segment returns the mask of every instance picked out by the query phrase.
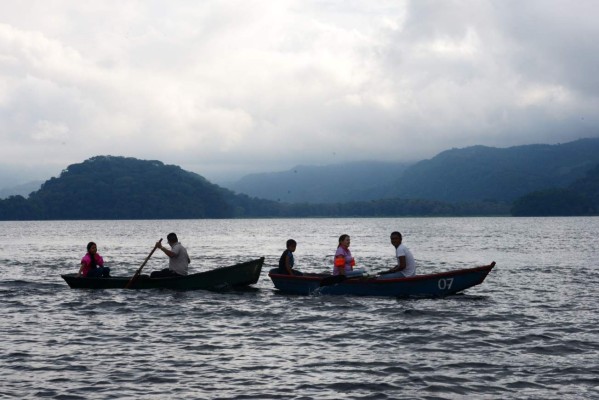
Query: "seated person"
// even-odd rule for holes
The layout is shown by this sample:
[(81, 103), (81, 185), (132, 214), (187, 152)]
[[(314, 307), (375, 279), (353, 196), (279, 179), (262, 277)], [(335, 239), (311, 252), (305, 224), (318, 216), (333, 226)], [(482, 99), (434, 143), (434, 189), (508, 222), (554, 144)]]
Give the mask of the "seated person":
[(367, 272), (363, 269), (359, 268), (355, 268), (355, 260), (350, 251), (349, 248), (351, 242), (350, 235), (344, 234), (338, 238), (338, 246), (335, 254), (333, 272), (333, 276), (342, 276), (346, 278), (352, 278), (364, 276)]
[(298, 271), (293, 269), (294, 265), (294, 261), (293, 252), (295, 252), (297, 246), (297, 242), (293, 239), (289, 239), (286, 243), (286, 250), (282, 254), (279, 261), (279, 266), (275, 272), (279, 274), (296, 275), (304, 275)]
[(389, 270), (380, 274), (379, 279), (389, 279), (409, 277), (415, 275), (416, 267), (415, 260), (410, 250), (406, 246), (402, 244), (402, 234), (396, 231), (391, 234), (390, 239), (392, 244), (396, 249), (397, 265)]
[(353, 270), (353, 268), (355, 265), (355, 261), (349, 249), (350, 243), (350, 235), (344, 234), (339, 237), (338, 244), (334, 259), (333, 275), (345, 275)]
[(104, 266), (104, 262), (103, 259), (99, 253), (97, 253), (97, 245), (93, 242), (89, 242), (87, 246), (87, 251), (86, 255), (82, 259), (80, 268), (78, 272), (80, 276), (87, 277), (110, 277), (110, 268)]
[(151, 278), (158, 278), (182, 276), (188, 275), (188, 271), (190, 260), (186, 249), (178, 240), (176, 233), (169, 233), (167, 236), (167, 242), (171, 248), (170, 250), (161, 245), (161, 240), (155, 244), (155, 249), (159, 249), (169, 257), (169, 267), (159, 271), (153, 271), (150, 275)]

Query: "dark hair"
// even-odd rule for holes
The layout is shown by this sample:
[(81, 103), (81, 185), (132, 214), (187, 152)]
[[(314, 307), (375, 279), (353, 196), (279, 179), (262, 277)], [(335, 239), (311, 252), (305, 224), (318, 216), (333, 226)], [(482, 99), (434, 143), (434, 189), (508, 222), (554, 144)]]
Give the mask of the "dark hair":
[(95, 257), (95, 255), (92, 255), (90, 252), (91, 247), (95, 245), (97, 246), (96, 243), (92, 242), (89, 242), (87, 245), (87, 249), (90, 259), (90, 267), (93, 269), (95, 269), (97, 265)]
[(349, 235), (347, 234), (343, 234), (339, 237), (338, 241), (339, 243), (338, 248), (341, 244), (341, 242), (345, 240), (345, 238), (349, 237)]
[(288, 248), (292, 246), (297, 245), (297, 242), (293, 239), (288, 239), (286, 243), (286, 247)]
[(167, 241), (170, 242), (178, 242), (178, 239), (176, 234), (174, 233), (169, 233), (167, 236)]
[(400, 232), (396, 231), (395, 231), (391, 233), (390, 237), (397, 236), (398, 236), (401, 241), (402, 239), (402, 234)]

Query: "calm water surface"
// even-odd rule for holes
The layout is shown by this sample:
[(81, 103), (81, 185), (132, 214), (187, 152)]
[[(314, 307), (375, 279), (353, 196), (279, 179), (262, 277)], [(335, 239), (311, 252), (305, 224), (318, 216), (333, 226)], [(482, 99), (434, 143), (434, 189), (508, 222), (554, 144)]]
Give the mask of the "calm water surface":
[[(0, 222), (0, 398), (107, 399), (443, 399), (599, 399), (599, 246), (599, 218), (405, 218), (401, 219), (322, 219)], [(396, 299), (319, 296), (290, 296), (277, 294), (266, 274), (269, 267), (275, 265), (288, 237), (297, 240), (296, 262), (299, 269), (317, 272), (329, 270), (339, 234), (350, 233), (357, 264), (373, 273), (393, 265), (393, 251), (388, 238), (391, 230), (400, 230), (417, 260), (418, 274), (498, 262), (485, 282), (463, 294), (443, 299), (400, 300)], [(255, 290), (223, 293), (196, 292), (100, 290), (70, 290), (59, 274), (76, 271), (88, 241), (95, 241), (114, 275), (131, 275), (150, 252), (155, 241), (174, 230), (191, 255), (193, 272), (265, 256), (267, 265)], [(166, 255), (156, 253), (144, 271), (166, 267)]]

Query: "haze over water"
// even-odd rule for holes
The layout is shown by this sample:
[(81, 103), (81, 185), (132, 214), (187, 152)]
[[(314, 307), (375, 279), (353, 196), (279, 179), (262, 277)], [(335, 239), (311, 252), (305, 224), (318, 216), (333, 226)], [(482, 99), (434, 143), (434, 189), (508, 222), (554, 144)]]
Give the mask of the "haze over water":
[[(0, 377), (0, 397), (74, 399), (254, 398), (259, 399), (469, 399), (582, 399), (599, 398), (599, 318), (597, 307), (599, 218), (404, 218), (400, 219), (283, 219), (237, 220), (0, 222)], [(376, 273), (394, 263), (388, 233), (399, 229), (417, 261), (417, 273), (436, 272), (498, 262), (483, 284), (460, 295), (442, 299), (403, 300), (383, 298), (278, 295), (266, 273), (277, 261), (288, 238), (297, 239), (296, 263), (299, 270), (321, 272), (329, 269), (339, 234), (351, 234), (351, 249), (359, 266)], [(88, 241), (94, 240), (114, 275), (130, 275), (141, 265), (156, 240), (175, 230), (192, 257), (191, 271), (196, 272), (265, 256), (267, 261), (255, 290), (221, 293), (156, 290), (138, 291), (113, 290), (95, 291), (70, 289), (59, 274), (76, 271)], [(156, 253), (143, 270), (147, 272), (166, 266), (166, 256)]]

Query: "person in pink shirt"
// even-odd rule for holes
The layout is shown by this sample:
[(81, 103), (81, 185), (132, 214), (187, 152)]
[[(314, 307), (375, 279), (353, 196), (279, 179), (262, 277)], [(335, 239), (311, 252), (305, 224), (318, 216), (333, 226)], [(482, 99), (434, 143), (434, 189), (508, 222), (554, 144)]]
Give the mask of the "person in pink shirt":
[(339, 241), (338, 247), (335, 254), (334, 262), (333, 275), (348, 275), (352, 272), (355, 265), (355, 261), (349, 249), (350, 243), (350, 235), (344, 234), (339, 237)]
[(81, 265), (80, 267), (79, 274), (84, 277), (110, 277), (110, 269), (104, 266), (104, 261), (101, 255), (97, 251), (97, 245), (93, 242), (89, 242), (87, 246), (87, 252), (81, 261)]

